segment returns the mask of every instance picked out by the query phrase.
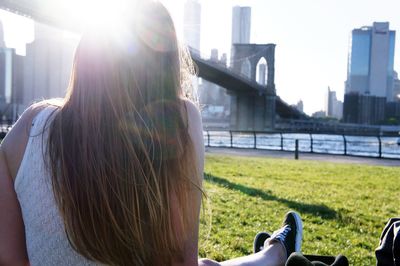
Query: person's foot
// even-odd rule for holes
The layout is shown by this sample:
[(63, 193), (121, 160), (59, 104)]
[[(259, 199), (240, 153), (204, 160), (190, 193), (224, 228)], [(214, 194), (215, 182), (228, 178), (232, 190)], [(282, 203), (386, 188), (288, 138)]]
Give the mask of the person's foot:
[(294, 252), (300, 252), (301, 248), (302, 238), (302, 221), (298, 213), (294, 212), (295, 211), (291, 211), (286, 214), (281, 228), (274, 232), (269, 241), (271, 242), (276, 241), (280, 242), (284, 246), (286, 250), (287, 258)]
[(270, 238), (270, 234), (269, 234), (266, 232), (259, 232), (255, 237), (253, 243), (253, 253), (256, 253), (262, 250), (263, 250), (264, 246), (264, 242), (269, 238)]

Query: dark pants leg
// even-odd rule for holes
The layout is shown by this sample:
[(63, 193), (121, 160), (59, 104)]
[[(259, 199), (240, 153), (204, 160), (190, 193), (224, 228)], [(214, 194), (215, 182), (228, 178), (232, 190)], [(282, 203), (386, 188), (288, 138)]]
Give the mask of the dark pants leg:
[(377, 266), (400, 266), (400, 218), (391, 218), (386, 225), (382, 233), (379, 246), (375, 251), (377, 262)]

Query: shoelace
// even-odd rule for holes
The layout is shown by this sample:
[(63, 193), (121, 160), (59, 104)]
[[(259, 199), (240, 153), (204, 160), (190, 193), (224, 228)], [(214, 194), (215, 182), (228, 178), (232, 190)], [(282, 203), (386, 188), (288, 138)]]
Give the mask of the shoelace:
[(282, 243), (282, 244), (286, 251), (288, 258), (290, 254), (289, 253), (287, 244), (286, 240), (288, 233), (293, 229), (288, 225), (286, 225), (282, 228), (275, 234), (275, 231), (271, 238), (276, 240)]
[[(284, 242), (284, 240), (287, 236), (288, 233), (292, 230), (290, 226), (289, 225), (285, 225), (285, 226), (274, 232), (270, 238), (273, 239), (279, 240), (283, 242)], [(264, 248), (263, 244), (259, 249), (260, 251), (264, 249)]]
[(287, 225), (283, 228), (283, 231), (281, 233), (284, 239), (285, 238), (286, 238), (288, 233), (291, 231), (291, 227)]
[(291, 227), (288, 225), (285, 226), (278, 231), (274, 232), (274, 233), (271, 238), (281, 239), (282, 240), (286, 238), (288, 234), (291, 230)]

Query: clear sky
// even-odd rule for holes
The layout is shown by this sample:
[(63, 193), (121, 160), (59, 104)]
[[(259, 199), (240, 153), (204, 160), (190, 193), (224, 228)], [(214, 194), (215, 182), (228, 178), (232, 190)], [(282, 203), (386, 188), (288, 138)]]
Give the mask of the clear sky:
[[(278, 95), (290, 104), (295, 104), (299, 99), (303, 100), (306, 113), (310, 114), (324, 108), (325, 96), (328, 86), (337, 91), (338, 98), (343, 100), (344, 84), (346, 77), (349, 40), (352, 29), (371, 24), (375, 21), (390, 21), (390, 28), (397, 31), (395, 57), (395, 70), (400, 71), (400, 50), (398, 49), (400, 40), (400, 0), (394, 0), (199, 0), (202, 6), (201, 45), (202, 52), (208, 54), (213, 47), (219, 49), (220, 53), (225, 52), (229, 53), (231, 38), (231, 14), (233, 5), (252, 6), (251, 43), (276, 43), (275, 82)], [(22, 39), (32, 40), (32, 34), (20, 28), (30, 28), (29, 24), (19, 23), (20, 30), (14, 30), (11, 25), (17, 22), (10, 22), (4, 12), (0, 12), (0, 17), (5, 25), (7, 45), (13, 45)], [(164, 0), (174, 17), (179, 34), (182, 35), (183, 7), (185, 0)], [(24, 36), (19, 38), (17, 32)]]

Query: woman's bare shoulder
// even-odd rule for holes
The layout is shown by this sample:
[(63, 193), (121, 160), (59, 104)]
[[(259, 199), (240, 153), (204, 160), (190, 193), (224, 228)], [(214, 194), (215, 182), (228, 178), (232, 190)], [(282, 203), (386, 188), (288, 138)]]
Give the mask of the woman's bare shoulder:
[(192, 137), (193, 141), (197, 141), (199, 136), (201, 135), (201, 140), (203, 139), (202, 134), (203, 134), (202, 121), (200, 111), (197, 105), (191, 101), (187, 99), (182, 100), (184, 101), (186, 107), (188, 120), (188, 127), (190, 136)]
[(8, 167), (10, 171), (11, 176), (15, 179), (16, 174), (23, 157), (28, 140), (33, 118), (41, 111), (53, 103), (49, 101), (43, 101), (34, 104), (27, 108), (12, 127), (2, 142), (0, 148), (3, 153)]
[(202, 126), (201, 122), (201, 114), (198, 105), (188, 99), (183, 99), (187, 112), (188, 115), (189, 127), (191, 123), (192, 125), (193, 126)]
[(196, 104), (189, 100), (185, 99), (184, 100), (187, 112), (188, 120), (188, 127), (189, 135), (193, 143), (197, 157), (199, 169), (199, 173), (202, 175), (204, 168), (204, 152), (205, 152), (204, 148), (203, 131), (202, 120), (201, 116), (200, 111)]

